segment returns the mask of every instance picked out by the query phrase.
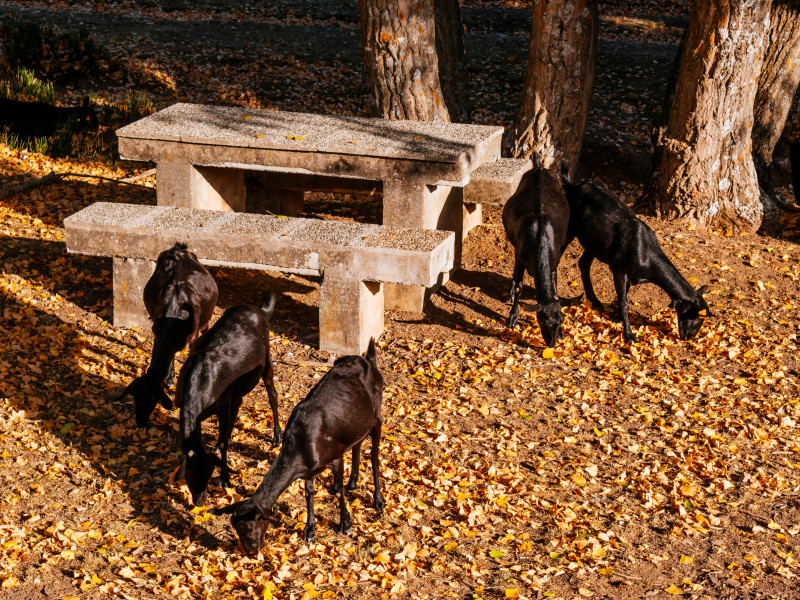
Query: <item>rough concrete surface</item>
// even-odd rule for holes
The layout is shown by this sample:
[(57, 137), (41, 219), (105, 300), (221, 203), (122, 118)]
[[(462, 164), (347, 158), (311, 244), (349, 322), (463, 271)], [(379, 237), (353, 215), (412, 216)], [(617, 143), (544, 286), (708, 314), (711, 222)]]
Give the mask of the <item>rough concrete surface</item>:
[(474, 204), (493, 204), (504, 205), (515, 191), (524, 173), (532, 168), (532, 161), (525, 159), (501, 158), (494, 162), (486, 162), (472, 172), (470, 181), (464, 188), (464, 202)]
[(503, 133), (503, 127), (481, 125), (436, 123), (417, 121), (394, 121), (337, 115), (326, 115), (231, 107), (178, 103), (117, 130), (118, 137), (152, 140), (271, 149), (409, 159), (443, 162), (459, 162), (465, 153), (496, 141)]

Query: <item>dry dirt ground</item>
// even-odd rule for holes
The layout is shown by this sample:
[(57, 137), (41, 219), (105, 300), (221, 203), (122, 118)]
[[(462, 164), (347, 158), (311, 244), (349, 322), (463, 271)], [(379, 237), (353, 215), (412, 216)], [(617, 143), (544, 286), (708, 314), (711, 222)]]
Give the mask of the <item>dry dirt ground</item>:
[[(172, 479), (178, 463), (177, 414), (158, 408), (146, 433), (135, 429), (130, 399), (116, 399), (127, 383), (147, 365), (152, 335), (111, 326), (110, 261), (66, 254), (62, 218), (95, 201), (154, 203), (153, 179), (138, 187), (109, 184), (96, 179), (73, 179), (0, 199), (0, 597), (15, 600), (45, 598), (372, 598), (662, 598), (735, 599), (800, 598), (800, 444), (798, 391), (799, 247), (795, 240), (733, 235), (649, 220), (669, 256), (694, 285), (708, 284), (712, 312), (696, 340), (681, 343), (667, 297), (653, 286), (639, 286), (630, 293), (636, 343), (625, 344), (612, 305), (600, 313), (583, 304), (566, 310), (565, 338), (552, 355), (545, 349), (530, 307), (534, 293), (526, 287), (522, 316), (515, 330), (505, 328), (512, 257), (496, 210), (489, 210), (465, 246), (463, 268), (422, 314), (389, 313), (378, 360), (386, 378), (381, 465), (386, 514), (377, 518), (366, 469), (350, 503), (355, 529), (347, 536), (335, 533), (336, 503), (324, 490), (332, 478), (320, 477), (317, 540), (305, 545), (300, 536), (306, 517), (300, 484), (281, 496), (263, 548), (255, 558), (242, 555), (227, 519), (191, 507), (187, 489)], [(62, 22), (69, 18), (100, 25), (119, 19), (120, 35), (97, 25), (97, 37), (142, 69), (131, 73), (131, 86), (147, 70), (156, 106), (189, 99), (301, 110), (360, 112), (364, 93), (356, 60), (328, 60), (317, 44), (300, 53), (308, 38), (329, 35), (342, 55), (357, 55), (355, 27), (349, 2), (241, 2), (239, 21), (226, 2), (125, 2), (98, 4), (79, 1), (0, 3), (0, 7)], [(631, 201), (641, 182), (621, 176), (630, 155), (646, 162), (646, 113), (657, 107), (660, 74), (677, 37), (671, 19), (679, 23), (686, 3), (607, 3), (603, 42), (607, 59), (617, 43), (625, 52), (599, 74), (589, 147), (603, 149), (617, 168), (597, 162), (602, 180)], [(316, 351), (317, 278), (217, 269), (222, 309), (255, 300), (267, 287), (280, 292), (272, 341), (282, 422), (326, 370), (327, 354)], [(465, 12), (485, 29), (469, 39), (516, 51), (517, 66), (502, 53), (471, 61), (477, 121), (508, 123), (516, 100), (500, 93), (521, 83), (526, 36), (507, 30), (528, 11), (472, 1)], [(271, 419), (265, 391), (260, 385), (245, 400), (232, 443), (233, 488), (212, 487), (210, 505), (221, 505), (252, 493), (271, 462)], [(61, 161), (0, 146), (0, 176), (4, 186), (56, 169), (119, 179), (145, 168), (106, 160)], [(275, 37), (251, 62), (246, 52), (216, 46), (221, 34), (197, 40), (198, 53), (180, 41), (246, 19)], [(308, 216), (377, 221), (380, 200), (309, 195)], [(571, 246), (559, 269), (563, 296), (582, 292), (576, 262), (580, 248)], [(610, 302), (614, 289), (605, 267), (594, 270), (599, 297)], [(102, 101), (125, 92), (126, 81), (103, 88), (89, 80)], [(640, 74), (630, 56), (658, 61)], [(206, 425), (209, 444), (215, 437), (215, 423)]]

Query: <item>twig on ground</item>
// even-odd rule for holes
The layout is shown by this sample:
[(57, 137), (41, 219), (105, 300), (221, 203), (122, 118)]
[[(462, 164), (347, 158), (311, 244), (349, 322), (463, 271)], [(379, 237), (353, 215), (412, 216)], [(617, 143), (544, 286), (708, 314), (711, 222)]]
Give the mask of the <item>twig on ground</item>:
[(28, 190), (59, 181), (61, 181), (61, 176), (52, 171), (51, 173), (43, 177), (26, 181), (17, 185), (0, 190), (0, 200)]
[(133, 183), (140, 180), (148, 177), (152, 175), (156, 174), (156, 169), (154, 168), (145, 171), (140, 174), (118, 180), (117, 181), (121, 183)]

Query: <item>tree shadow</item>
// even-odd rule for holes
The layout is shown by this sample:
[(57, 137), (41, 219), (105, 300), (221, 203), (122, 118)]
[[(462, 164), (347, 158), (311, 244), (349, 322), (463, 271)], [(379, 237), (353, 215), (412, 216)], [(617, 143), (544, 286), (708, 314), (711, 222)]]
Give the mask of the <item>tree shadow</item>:
[[(89, 340), (95, 335), (45, 309), (39, 308), (34, 301), (2, 290), (0, 294), (0, 311), (3, 315), (0, 335), (10, 367), (0, 373), (0, 383), (10, 403), (63, 441), (64, 445), (83, 455), (97, 475), (95, 488), (108, 477), (116, 482), (125, 501), (112, 501), (109, 510), (119, 509), (145, 521), (166, 535), (181, 538), (194, 527), (187, 514), (175, 509), (169, 501), (182, 505), (182, 496), (168, 480), (178, 461), (173, 455), (177, 442), (175, 434), (147, 436), (134, 426), (131, 401), (117, 399), (123, 387), (107, 377), (108, 369)], [(110, 345), (116, 339), (100, 335), (94, 341)], [(202, 526), (197, 530), (204, 539), (216, 538)], [(154, 427), (158, 427), (164, 417), (156, 417)], [(103, 358), (116, 356), (106, 352)]]

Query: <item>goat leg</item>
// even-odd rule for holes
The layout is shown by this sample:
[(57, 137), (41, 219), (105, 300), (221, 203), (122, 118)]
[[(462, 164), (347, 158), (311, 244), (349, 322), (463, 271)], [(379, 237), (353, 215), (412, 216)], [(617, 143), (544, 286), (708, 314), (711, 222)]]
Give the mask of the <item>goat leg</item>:
[(602, 310), (602, 304), (594, 292), (591, 279), (591, 266), (594, 260), (594, 256), (585, 251), (581, 256), (578, 262), (585, 294), (593, 307), (598, 310)]
[(272, 363), (268, 355), (266, 368), (262, 374), (262, 380), (266, 388), (272, 413), (273, 421), (273, 437), (271, 449), (276, 447), (281, 444), (281, 433), (279, 421), (277, 394), (274, 383), (274, 372)]
[(613, 277), (619, 305), (620, 317), (622, 318), (624, 338), (626, 342), (630, 342), (635, 339), (629, 324), (629, 310), (627, 296), (629, 285), (628, 276), (623, 272), (614, 272)]
[(384, 501), (381, 494), (379, 478), (379, 446), (381, 437), (382, 421), (379, 420), (371, 432), (371, 464), (373, 473), (375, 508), (379, 514), (383, 514), (384, 505)]
[(307, 524), (303, 531), (303, 538), (306, 543), (311, 542), (315, 537), (315, 531), (316, 521), (314, 511), (314, 499), (315, 491), (313, 477), (305, 480), (305, 491), (307, 511)]
[(351, 472), (346, 489), (347, 493), (352, 492), (356, 489), (359, 477), (359, 473), (361, 450), (361, 442), (360, 442), (354, 446), (352, 450), (352, 459)]
[(514, 273), (512, 277), (511, 287), (509, 295), (512, 302), (512, 306), (507, 323), (508, 328), (513, 328), (517, 322), (518, 318), (518, 306), (519, 298), (521, 294), (523, 286), (523, 281), (525, 269), (524, 264), (517, 255), (515, 259)]
[(349, 533), (352, 529), (352, 524), (350, 515), (347, 509), (345, 495), (343, 489), (344, 461), (341, 457), (331, 462), (331, 468), (333, 473), (334, 483), (334, 494), (339, 503), (340, 515), (340, 523), (337, 531), (344, 534)]
[(167, 374), (164, 380), (164, 385), (167, 389), (171, 388), (174, 384), (174, 358), (169, 359), (169, 365)]
[(221, 471), (220, 480), (224, 486), (229, 487), (231, 483), (230, 478), (230, 474), (237, 474), (228, 466), (227, 454), (235, 419), (242, 401), (242, 397), (237, 397), (232, 399), (225, 410), (218, 415), (219, 435), (216, 447), (220, 453), (221, 465), (220, 467)]

